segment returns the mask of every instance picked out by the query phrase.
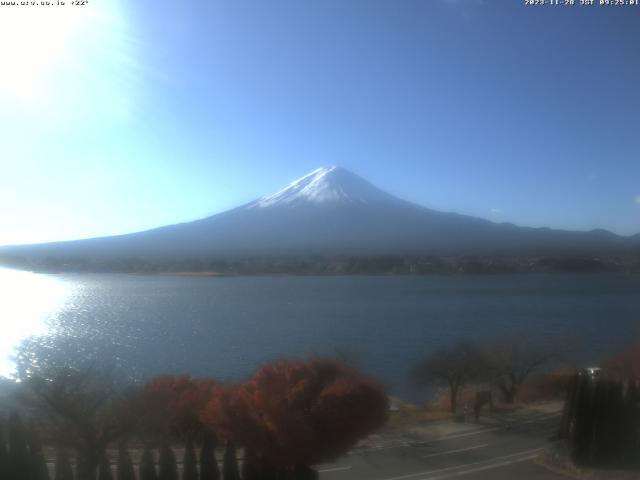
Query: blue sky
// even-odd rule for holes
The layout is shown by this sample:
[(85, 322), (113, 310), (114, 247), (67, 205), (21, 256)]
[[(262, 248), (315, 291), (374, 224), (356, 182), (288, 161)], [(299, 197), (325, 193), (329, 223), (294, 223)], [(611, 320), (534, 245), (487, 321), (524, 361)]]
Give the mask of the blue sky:
[(0, 244), (28, 243), (124, 233), (198, 218), (228, 209), (273, 191), (318, 166), (337, 164), (355, 171), (387, 191), (426, 206), (524, 225), (578, 229), (605, 228), (623, 234), (640, 233), (640, 7), (525, 7), (519, 0), (470, 0), (164, 1), (128, 2), (91, 0), (85, 8), (3, 7), (0, 18), (0, 51), (7, 72), (0, 81)]

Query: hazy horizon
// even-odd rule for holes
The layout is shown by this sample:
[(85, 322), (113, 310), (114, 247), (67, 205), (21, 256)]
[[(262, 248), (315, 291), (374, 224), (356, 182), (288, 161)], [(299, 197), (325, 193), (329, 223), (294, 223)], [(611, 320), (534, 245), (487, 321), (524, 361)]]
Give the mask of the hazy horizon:
[(537, 8), (510, 1), (450, 0), (391, 2), (368, 0), (313, 2), (171, 2), (163, 0), (145, 5), (117, 0), (107, 3), (94, 2), (77, 9), (4, 8), (0, 23), (0, 46), (7, 72), (0, 81), (0, 126), (3, 132), (0, 189), (0, 245), (42, 243), (130, 233), (207, 217), (270, 194), (317, 167), (336, 164), (347, 168), (387, 192), (425, 207), (525, 226), (584, 231), (602, 228), (624, 236), (640, 233), (640, 141), (638, 135), (640, 60), (632, 47), (640, 42), (640, 8), (573, 7)]

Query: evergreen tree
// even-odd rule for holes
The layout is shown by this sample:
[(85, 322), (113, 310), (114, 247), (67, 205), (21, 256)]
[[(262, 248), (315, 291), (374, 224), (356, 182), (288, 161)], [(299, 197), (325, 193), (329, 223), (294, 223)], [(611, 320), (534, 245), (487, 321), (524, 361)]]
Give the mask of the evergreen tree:
[(570, 440), (572, 458), (577, 462), (584, 462), (588, 460), (590, 447), (592, 439), (593, 421), (593, 393), (592, 382), (587, 374), (580, 374), (576, 383), (575, 412), (573, 422), (572, 434)]
[(96, 476), (99, 463), (99, 454), (93, 449), (89, 451), (83, 448), (76, 448), (76, 476), (78, 480), (96, 480)]
[(588, 459), (590, 463), (597, 464), (601, 464), (606, 463), (608, 456), (608, 425), (610, 421), (609, 399), (608, 398), (609, 389), (608, 382), (601, 380), (596, 383), (594, 388), (592, 408), (591, 406), (592, 416), (589, 420), (592, 424), (590, 441), (588, 445)]
[(100, 460), (98, 468), (98, 480), (113, 480), (113, 476), (112, 472), (110, 459), (107, 452), (103, 450)]
[(74, 478), (73, 472), (69, 455), (67, 451), (62, 448), (58, 448), (56, 455), (56, 460), (54, 474), (54, 480), (73, 480)]
[(624, 457), (625, 439), (625, 424), (629, 419), (625, 418), (624, 403), (624, 395), (623, 391), (624, 385), (622, 381), (618, 380), (609, 383), (608, 394), (608, 416), (609, 420), (606, 440), (607, 444), (606, 457), (605, 461), (609, 462), (615, 465), (620, 465)]
[(625, 399), (625, 427), (623, 455), (623, 460), (632, 465), (640, 463), (640, 394), (636, 381), (630, 380), (628, 386)]
[(49, 480), (49, 474), (43, 450), (41, 441), (34, 422), (32, 421), (30, 424), (28, 436), (28, 444), (31, 460), (31, 476), (32, 480)]
[(0, 422), (0, 479), (4, 479), (8, 478), (9, 473), (8, 468), (8, 453), (5, 441), (3, 425)]
[(155, 467), (155, 461), (153, 453), (146, 445), (143, 452), (141, 458), (139, 468), (139, 480), (158, 480)]
[(26, 434), (22, 420), (18, 414), (12, 413), (9, 419), (9, 478), (24, 480), (31, 480), (31, 461), (27, 441)]
[(571, 438), (575, 419), (576, 407), (577, 384), (579, 380), (579, 375), (573, 375), (570, 380), (567, 389), (560, 426), (558, 434), (558, 438), (568, 440)]
[(125, 442), (121, 442), (119, 446), (118, 455), (117, 474), (116, 476), (117, 480), (136, 480), (134, 468), (127, 446)]
[(158, 480), (178, 480), (179, 475), (178, 474), (177, 464), (175, 455), (173, 451), (169, 445), (166, 442), (161, 448), (160, 452), (159, 463), (159, 471)]
[(240, 480), (240, 476), (238, 468), (235, 446), (229, 441), (227, 444), (224, 456), (223, 463), (223, 480)]
[(191, 438), (188, 438), (186, 442), (183, 461), (183, 465), (182, 480), (198, 480), (197, 462), (197, 458), (193, 442)]
[(251, 450), (245, 450), (242, 465), (242, 480), (261, 480), (261, 476), (259, 459), (256, 456)]
[(220, 480), (220, 473), (215, 452), (216, 446), (216, 436), (208, 432), (204, 434), (203, 443), (200, 455), (200, 480)]
[(279, 480), (284, 477), (284, 474), (275, 467), (268, 461), (263, 456), (260, 463), (260, 480)]

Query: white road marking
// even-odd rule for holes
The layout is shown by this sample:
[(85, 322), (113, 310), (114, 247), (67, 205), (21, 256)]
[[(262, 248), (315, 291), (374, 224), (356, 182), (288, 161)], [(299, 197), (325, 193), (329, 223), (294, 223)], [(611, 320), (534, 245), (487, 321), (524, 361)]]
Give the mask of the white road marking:
[(538, 453), (527, 456), (488, 465), (466, 470), (454, 472), (449, 474), (442, 475), (434, 477), (427, 477), (420, 480), (442, 480), (453, 477), (461, 476), (473, 473), (499, 468), (521, 462), (528, 461), (534, 459)]
[[(537, 423), (555, 418), (560, 418), (561, 415), (557, 413), (544, 413), (533, 419), (522, 421), (516, 421), (510, 422), (494, 427), (486, 428), (482, 428), (459, 434), (451, 434), (442, 436), (421, 442), (425, 445), (470, 436), (497, 431), (510, 430), (521, 425), (533, 423)], [(363, 453), (406, 447), (415, 448), (412, 442), (403, 441), (389, 446), (382, 446), (366, 448), (358, 448), (354, 449), (347, 454), (351, 455), (355, 455)]]
[(352, 466), (348, 466), (344, 467), (335, 467), (331, 468), (323, 469), (318, 470), (318, 472), (326, 472), (343, 471), (352, 469)]
[[(450, 440), (480, 434), (505, 429), (502, 427), (491, 427), (493, 428), (488, 428), (476, 430), (459, 434), (453, 434), (432, 439), (419, 443), (426, 445)], [(355, 455), (364, 453), (399, 448), (399, 447), (420, 448), (409, 442), (404, 441), (388, 446), (384, 446), (365, 448), (357, 448), (347, 453), (350, 455)]]
[[(495, 468), (509, 463), (499, 462), (500, 460), (511, 459), (514, 457), (522, 457), (516, 461), (524, 461), (535, 457), (538, 452), (542, 451), (544, 447), (523, 451), (512, 454), (496, 457), (490, 459), (459, 465), (439, 469), (420, 472), (400, 476), (390, 477), (382, 480), (401, 480), (416, 477), (424, 477), (420, 480), (435, 480), (439, 478), (445, 478), (447, 477), (431, 477), (431, 475), (438, 473), (461, 469), (468, 467), (478, 466), (484, 464), (489, 464), (478, 468), (489, 467), (484, 469)], [(457, 472), (447, 476), (461, 475), (463, 473)], [(471, 474), (471, 470), (465, 471)], [(489, 463), (497, 461), (499, 463)], [(465, 473), (464, 469), (460, 471)]]
[(348, 452), (348, 455), (356, 455), (364, 453), (381, 451), (382, 450), (386, 450), (398, 448), (403, 447), (411, 447), (411, 445), (405, 441), (388, 446), (382, 446), (366, 448), (357, 448), (352, 450)]
[(441, 441), (446, 441), (452, 439), (460, 438), (468, 436), (477, 435), (482, 433), (486, 433), (503, 429), (503, 427), (493, 427), (489, 428), (481, 429), (459, 434), (454, 434), (440, 437), (436, 439), (428, 441), (427, 443), (433, 443)]
[(428, 458), (447, 455), (457, 453), (473, 450), (485, 447), (486, 447), (490, 444), (481, 444), (475, 446), (442, 452), (430, 454), (428, 455), (423, 455), (422, 458)]
[(561, 415), (552, 415), (554, 416), (549, 416), (539, 417), (520, 422), (516, 421), (511, 423), (513, 424), (511, 425), (521, 425), (533, 423), (541, 423), (550, 420), (560, 419)]

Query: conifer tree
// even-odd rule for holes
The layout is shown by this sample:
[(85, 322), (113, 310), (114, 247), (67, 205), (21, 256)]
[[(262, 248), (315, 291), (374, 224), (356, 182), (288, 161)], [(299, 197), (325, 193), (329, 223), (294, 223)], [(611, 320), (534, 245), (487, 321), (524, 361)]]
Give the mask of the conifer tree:
[(19, 415), (13, 412), (9, 419), (9, 473), (8, 478), (31, 480), (31, 466), (30, 457), (24, 425)]
[(609, 425), (607, 431), (607, 461), (619, 466), (624, 458), (625, 423), (630, 419), (625, 418), (624, 403), (624, 395), (623, 391), (624, 385), (622, 381), (618, 380), (610, 382), (608, 396)]
[(256, 456), (253, 451), (249, 450), (245, 450), (242, 465), (242, 480), (261, 480), (261, 476), (259, 460)]
[(200, 480), (220, 480), (220, 473), (215, 452), (216, 446), (216, 436), (209, 432), (204, 433), (202, 448), (200, 454)]
[(572, 429), (574, 425), (576, 410), (576, 405), (577, 387), (579, 379), (579, 375), (573, 375), (570, 380), (568, 385), (558, 434), (558, 438), (566, 440), (570, 440), (572, 436)]
[(113, 476), (110, 459), (107, 452), (103, 450), (100, 460), (98, 468), (98, 480), (113, 480)]
[(608, 396), (609, 392), (608, 382), (601, 380), (596, 383), (594, 388), (592, 408), (591, 407), (592, 415), (590, 419), (584, 419), (584, 421), (590, 420), (592, 426), (591, 430), (592, 434), (588, 446), (588, 459), (591, 463), (598, 464), (606, 463), (609, 445), (607, 444), (608, 438), (608, 428), (610, 420), (609, 400)]
[(640, 464), (640, 394), (636, 381), (630, 379), (625, 398), (625, 429), (623, 455), (626, 462), (632, 465), (636, 465)]
[(83, 449), (76, 448), (76, 476), (78, 480), (95, 480), (99, 464), (99, 455), (95, 452), (88, 452)]
[(56, 455), (56, 460), (54, 472), (54, 480), (73, 480), (74, 478), (73, 472), (69, 455), (66, 449), (62, 448), (58, 448)]
[(178, 472), (176, 458), (174, 453), (170, 446), (166, 443), (164, 443), (160, 450), (158, 480), (178, 480)]
[(49, 480), (49, 474), (40, 438), (35, 424), (32, 420), (29, 427), (28, 440), (28, 445), (30, 453), (31, 462), (31, 480)]
[(134, 469), (130, 454), (129, 453), (126, 442), (121, 442), (119, 446), (118, 453), (118, 457), (117, 472), (116, 476), (117, 480), (136, 480), (135, 472)]
[(153, 453), (149, 447), (145, 446), (143, 453), (141, 457), (139, 468), (139, 480), (158, 480), (155, 467), (155, 461)]
[(282, 472), (271, 463), (266, 458), (262, 457), (260, 464), (260, 480), (279, 480), (283, 477)]
[(191, 438), (189, 437), (186, 442), (183, 461), (183, 465), (182, 480), (198, 480), (197, 462), (197, 458), (193, 442)]
[(236, 453), (235, 447), (232, 442), (227, 442), (223, 463), (223, 480), (240, 480), (240, 476), (238, 468)]
[(0, 479), (8, 478), (8, 453), (5, 440), (4, 433), (4, 429), (2, 424), (0, 421)]
[(574, 461), (581, 462), (587, 461), (589, 457), (589, 451), (592, 439), (593, 421), (593, 393), (592, 382), (588, 375), (580, 374), (576, 386), (574, 427), (570, 441), (571, 447), (571, 453)]

